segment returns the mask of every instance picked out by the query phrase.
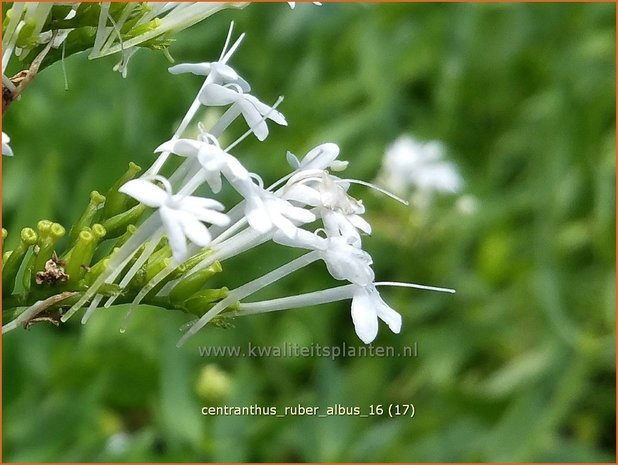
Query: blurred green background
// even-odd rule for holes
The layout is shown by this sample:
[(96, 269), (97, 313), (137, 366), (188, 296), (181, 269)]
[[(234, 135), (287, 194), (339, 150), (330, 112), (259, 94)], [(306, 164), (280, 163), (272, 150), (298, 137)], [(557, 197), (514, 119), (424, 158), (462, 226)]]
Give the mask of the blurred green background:
[[(404, 289), (382, 289), (383, 298), (403, 315), (403, 333), (394, 336), (383, 323), (375, 344), (400, 348), (418, 343), (417, 358), (201, 358), (197, 345), (276, 344), (362, 345), (354, 333), (347, 302), (237, 320), (234, 329), (207, 328), (183, 349), (174, 348), (186, 315), (143, 307), (124, 334), (118, 333), (124, 313), (121, 307), (97, 314), (85, 327), (76, 319), (61, 328), (38, 325), (3, 336), (3, 461), (572, 461), (615, 461), (615, 4), (340, 4), (322, 5), (254, 4), (243, 10), (226, 10), (177, 35), (170, 52), (180, 62), (218, 58), (230, 19), (248, 36), (231, 63), (252, 83), (255, 95), (270, 103), (282, 94), (289, 128), (271, 126), (271, 135), (264, 144), (249, 138), (234, 153), (268, 182), (286, 174), (285, 151), (301, 155), (320, 142), (335, 141), (350, 164), (347, 176), (374, 180), (387, 146), (400, 135), (443, 141), (465, 180), (465, 194), (475, 199), (476, 210), (462, 214), (454, 196), (436, 198), (429, 208), (406, 207), (355, 185), (351, 193), (364, 198), (375, 233), (363, 243), (374, 258), (377, 278), (455, 287), (455, 296)], [(132, 160), (146, 167), (153, 158), (152, 149), (170, 137), (201, 83), (197, 76), (169, 76), (164, 56), (144, 49), (132, 60), (126, 80), (111, 70), (117, 57), (88, 62), (84, 54), (65, 60), (69, 91), (65, 91), (61, 65), (46, 69), (5, 116), (2, 128), (10, 134), (15, 157), (3, 160), (3, 225), (11, 232), (7, 245), (13, 246), (19, 229), (47, 217), (69, 226), (80, 214), (92, 189), (105, 191)], [(201, 416), (200, 408), (207, 405), (295, 406), (360, 406), (415, 403), (415, 418)], [(281, 264), (291, 252), (266, 246), (228, 264), (222, 283), (232, 286)], [(315, 264), (262, 295), (285, 295), (332, 285), (322, 264)]]

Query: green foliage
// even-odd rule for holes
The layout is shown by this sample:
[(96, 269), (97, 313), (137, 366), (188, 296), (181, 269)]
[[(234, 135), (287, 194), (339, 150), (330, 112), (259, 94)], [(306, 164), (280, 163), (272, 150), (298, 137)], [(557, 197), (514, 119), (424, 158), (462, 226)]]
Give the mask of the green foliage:
[[(241, 11), (225, 11), (177, 35), (170, 51), (179, 62), (216, 59), (231, 18), (248, 36), (232, 61), (266, 103), (281, 95), (289, 128), (274, 127), (266, 143), (248, 140), (235, 151), (245, 164), (271, 182), (286, 173), (285, 150), (301, 155), (320, 142), (335, 141), (351, 164), (347, 176), (370, 180), (376, 176), (386, 146), (404, 132), (425, 140), (443, 140), (466, 180), (466, 193), (475, 197), (477, 210), (463, 215), (453, 197), (436, 199), (429, 209), (407, 208), (378, 195), (363, 193), (374, 235), (364, 241), (380, 278), (456, 287), (456, 296), (401, 289), (382, 290), (384, 298), (404, 316), (403, 333), (394, 336), (382, 327), (375, 345), (419, 346), (418, 358), (267, 358), (200, 357), (198, 345), (350, 345), (358, 346), (346, 303), (235, 320), (233, 329), (207, 328), (182, 350), (174, 348), (187, 315), (143, 306), (122, 335), (119, 331), (126, 308), (120, 306), (95, 315), (85, 327), (74, 321), (61, 328), (36, 325), (29, 331), (15, 331), (3, 337), (3, 457), (5, 461), (582, 461), (614, 461), (615, 451), (615, 4), (343, 4), (321, 6), (258, 4)], [(3, 226), (13, 232), (45, 218), (71, 225), (80, 215), (91, 190), (103, 192), (123, 173), (129, 160), (146, 167), (155, 159), (151, 151), (172, 133), (200, 85), (197, 77), (168, 75), (162, 55), (144, 49), (132, 60), (127, 80), (111, 72), (116, 56), (90, 62), (81, 54), (65, 60), (70, 90), (65, 91), (61, 65), (48, 67), (6, 114), (3, 127), (10, 135), (15, 157), (3, 160)], [(360, 406), (415, 403), (415, 418), (201, 416), (201, 406)], [(225, 264), (220, 284), (231, 288), (281, 264), (290, 251), (268, 246)], [(272, 297), (314, 290), (329, 283), (321, 263), (263, 293)], [(14, 249), (20, 235), (11, 233), (4, 243)]]

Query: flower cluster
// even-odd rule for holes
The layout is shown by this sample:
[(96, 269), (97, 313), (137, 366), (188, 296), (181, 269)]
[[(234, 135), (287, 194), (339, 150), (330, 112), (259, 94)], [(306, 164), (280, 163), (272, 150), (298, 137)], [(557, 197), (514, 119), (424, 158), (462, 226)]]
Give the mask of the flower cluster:
[(463, 182), (455, 164), (446, 159), (444, 145), (438, 141), (421, 142), (407, 135), (403, 135), (394, 141), (387, 149), (383, 159), (382, 168), (378, 178), (383, 184), (400, 195), (410, 196), (414, 203), (421, 207), (428, 207), (434, 194), (456, 194), (463, 188)]
[[(102, 300), (107, 297), (104, 307), (109, 306), (138, 281), (140, 289), (131, 301), (131, 313), (145, 298), (164, 299), (168, 302), (183, 302), (184, 308), (199, 317), (180, 340), (181, 345), (207, 324), (225, 318), (348, 299), (352, 300), (351, 313), (356, 333), (363, 342), (370, 343), (377, 337), (379, 320), (384, 321), (393, 332), (398, 333), (402, 325), (401, 315), (387, 305), (378, 293), (377, 287), (384, 285), (416, 287), (446, 291), (451, 290), (400, 283), (376, 283), (371, 257), (362, 247), (363, 238), (371, 233), (372, 227), (363, 217), (365, 210), (362, 201), (351, 196), (348, 190), (352, 184), (372, 185), (357, 180), (338, 177), (348, 164), (338, 159), (340, 150), (336, 144), (326, 143), (317, 146), (300, 159), (291, 153), (286, 156), (292, 170), (287, 176), (266, 187), (258, 175), (247, 170), (233, 152), (236, 146), (252, 133), (261, 142), (269, 136), (269, 124), (287, 125), (285, 117), (277, 110), (281, 97), (272, 105), (264, 103), (251, 93), (251, 86), (228, 63), (243, 39), (243, 34), (230, 46), (233, 30), (232, 25), (219, 59), (211, 62), (176, 65), (168, 70), (174, 74), (190, 73), (204, 76), (204, 82), (175, 134), (155, 150), (159, 157), (141, 177), (130, 176), (118, 186), (117, 192), (140, 202), (124, 204), (131, 209), (119, 215), (127, 215), (135, 209), (149, 207), (155, 210), (136, 228), (127, 232), (127, 236), (60, 320), (66, 321), (78, 310), (89, 303), (84, 322), (95, 312)], [(267, 241), (305, 250), (303, 255), (235, 289), (212, 290), (203, 288), (204, 282), (221, 263)], [(261, 302), (244, 302), (252, 294), (317, 261), (322, 261), (333, 278), (347, 283), (338, 287)], [(227, 109), (210, 129), (198, 123), (199, 135), (194, 139), (186, 137), (185, 132), (200, 110), (222, 106)], [(207, 185), (213, 196), (221, 191), (224, 181), (239, 195), (239, 203), (229, 209), (213, 198), (196, 195), (198, 188)], [(221, 146), (221, 135), (239, 116), (247, 123), (247, 132), (227, 147)], [(181, 165), (167, 178), (161, 174), (171, 156), (181, 158)], [(107, 229), (114, 227), (114, 222), (108, 219)], [(163, 261), (152, 258), (166, 257)]]

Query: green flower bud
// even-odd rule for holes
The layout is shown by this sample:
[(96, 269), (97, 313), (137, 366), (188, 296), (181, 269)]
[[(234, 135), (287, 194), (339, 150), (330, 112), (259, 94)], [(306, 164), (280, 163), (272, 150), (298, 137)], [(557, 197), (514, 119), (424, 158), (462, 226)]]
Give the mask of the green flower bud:
[(108, 267), (110, 262), (110, 258), (106, 257), (95, 264), (85, 273), (83, 281), (84, 284), (89, 287)]
[(13, 291), (17, 274), (30, 247), (35, 245), (38, 240), (38, 235), (32, 228), (25, 228), (21, 231), (20, 242), (14, 250), (5, 258), (3, 257), (2, 282), (3, 292), (3, 296), (10, 295)]
[(137, 228), (134, 224), (129, 224), (126, 229), (125, 233), (123, 234), (119, 237), (114, 245), (114, 248), (118, 248), (122, 246), (135, 232)]
[(207, 311), (212, 308), (213, 304), (228, 296), (229, 292), (227, 286), (219, 289), (209, 289), (201, 291), (185, 301), (183, 305), (187, 312), (201, 317)]
[(136, 289), (140, 289), (145, 286), (148, 280), (146, 268), (142, 267), (136, 273), (132, 278), (128, 284), (126, 288)]
[(90, 195), (90, 200), (86, 208), (79, 219), (71, 229), (69, 235), (69, 240), (70, 244), (74, 244), (78, 237), (78, 236), (83, 229), (91, 226), (97, 213), (104, 203), (105, 201), (105, 197), (96, 191), (92, 191)]
[(107, 219), (113, 217), (122, 213), (135, 204), (134, 199), (118, 191), (119, 188), (127, 182), (135, 178), (142, 168), (130, 161), (128, 169), (114, 184), (109, 190), (106, 195), (107, 200), (103, 212), (103, 217)]
[(139, 204), (128, 210), (105, 220), (102, 224), (107, 231), (107, 237), (112, 238), (119, 237), (125, 232), (129, 225), (136, 223), (147, 208), (144, 204)]
[(159, 242), (155, 250), (148, 259), (147, 263), (150, 264), (156, 263), (164, 259), (172, 256), (172, 252), (167, 238), (163, 237)]
[(167, 257), (156, 261), (151, 262), (149, 261), (145, 267), (147, 280), (148, 282), (152, 279), (160, 272), (172, 263), (172, 257)]
[(35, 258), (33, 271), (37, 272), (45, 270), (45, 264), (52, 256), (56, 242), (65, 235), (66, 231), (64, 227), (57, 223), (52, 223), (47, 220), (42, 220), (37, 224), (39, 231), (38, 250)]
[(222, 272), (222, 265), (217, 261), (209, 267), (196, 272), (180, 280), (178, 284), (171, 290), (169, 297), (171, 302), (178, 304), (195, 295), (196, 292), (200, 291), (208, 281), (217, 273)]
[(84, 228), (79, 235), (75, 245), (71, 251), (69, 257), (66, 262), (65, 269), (65, 273), (68, 274), (68, 281), (69, 285), (75, 285), (85, 274), (88, 267), (94, 255), (97, 246), (100, 241), (105, 235), (105, 229), (101, 224), (96, 224), (91, 228)]
[(208, 248), (205, 248), (185, 261), (184, 264), (188, 271), (201, 262), (213, 253), (212, 249)]

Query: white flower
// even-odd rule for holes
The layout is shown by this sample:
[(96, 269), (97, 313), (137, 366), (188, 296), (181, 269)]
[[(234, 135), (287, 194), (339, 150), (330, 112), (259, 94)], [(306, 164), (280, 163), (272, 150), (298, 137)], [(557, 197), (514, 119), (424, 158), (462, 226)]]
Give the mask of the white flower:
[(234, 24), (232, 21), (228, 34), (227, 39), (219, 60), (212, 62), (193, 63), (181, 64), (171, 67), (167, 70), (173, 74), (191, 73), (195, 75), (208, 76), (208, 83), (224, 84), (235, 83), (239, 85), (242, 90), (246, 92), (250, 91), (250, 84), (245, 80), (231, 67), (227, 63), (244, 38), (244, 33), (239, 37), (229, 50), (226, 49), (232, 34)]
[(341, 236), (347, 239), (356, 246), (360, 248), (361, 240), (359, 230), (365, 234), (370, 235), (372, 231), (371, 225), (359, 215), (351, 214), (346, 215), (338, 211), (324, 209), (321, 212), (321, 216), (324, 226), (326, 232), (329, 237)]
[(310, 172), (302, 172), (291, 178), (283, 194), (286, 199), (315, 207), (318, 214), (322, 220), (328, 237), (341, 236), (352, 239), (360, 246), (360, 237), (359, 230), (366, 234), (371, 234), (372, 229), (369, 223), (359, 216), (364, 213), (365, 209), (361, 201), (355, 199), (346, 193), (350, 183), (344, 182), (324, 171), (317, 172), (317, 176)]
[(251, 130), (260, 141), (265, 140), (269, 132), (265, 119), (269, 119), (280, 125), (287, 126), (287, 122), (284, 116), (279, 112), (273, 108), (261, 102), (255, 97), (249, 94), (243, 92), (242, 88), (236, 84), (228, 84), (224, 86), (212, 83), (204, 86), (199, 95), (199, 100), (203, 105), (220, 106), (231, 105), (239, 110), (243, 116)]
[(293, 154), (290, 152), (287, 153), (287, 161), (294, 170), (325, 170), (335, 164), (335, 171), (339, 171), (343, 167), (347, 166), (347, 162), (335, 161), (341, 151), (335, 143), (326, 143), (318, 146), (309, 151), (301, 161)]
[(356, 333), (363, 342), (367, 344), (371, 343), (376, 337), (378, 332), (378, 318), (385, 322), (394, 333), (398, 334), (401, 331), (402, 321), (401, 315), (386, 304), (379, 294), (375, 286), (372, 284), (365, 286), (357, 286), (353, 296), (351, 308), (351, 313)]
[(220, 212), (224, 208), (222, 204), (212, 199), (190, 196), (172, 195), (170, 183), (164, 178), (158, 176), (155, 178), (164, 184), (165, 190), (144, 179), (135, 179), (124, 184), (119, 191), (132, 197), (150, 207), (157, 207), (163, 224), (165, 228), (175, 261), (180, 264), (188, 258), (187, 239), (201, 247), (205, 247), (211, 242), (211, 236), (207, 228), (201, 222), (205, 222), (219, 226), (229, 225), (230, 220), (228, 216)]
[(254, 184), (252, 184), (249, 190), (241, 193), (246, 199), (245, 214), (248, 222), (252, 228), (261, 233), (267, 232), (275, 227), (289, 238), (294, 238), (299, 230), (296, 224), (303, 224), (312, 222), (316, 219), (315, 215), (308, 210), (294, 206), (289, 202), (269, 192)]
[(204, 135), (204, 140), (182, 139), (171, 140), (164, 143), (157, 148), (154, 152), (170, 152), (185, 157), (197, 158), (203, 168), (208, 184), (214, 193), (218, 193), (222, 187), (221, 174), (223, 174), (235, 187), (237, 183), (251, 183), (249, 172), (244, 167), (237, 159), (220, 148), (215, 138)]
[(2, 155), (11, 156), (13, 156), (13, 152), (10, 146), (9, 147), (10, 139), (10, 138), (6, 133), (2, 132)]
[(299, 228), (293, 238), (276, 232), (273, 239), (276, 243), (292, 247), (298, 247), (318, 251), (332, 277), (338, 280), (345, 280), (360, 286), (366, 286), (374, 282), (375, 274), (371, 268), (372, 260), (370, 255), (358, 247), (356, 243), (348, 238), (339, 236), (324, 238)]
[(435, 141), (422, 143), (408, 136), (400, 136), (387, 150), (384, 158), (380, 176), (387, 187), (401, 194), (405, 194), (414, 189), (426, 196), (430, 196), (434, 193), (457, 193), (462, 187), (463, 181), (454, 164), (444, 159), (445, 148), (442, 143)]
[(250, 84), (245, 80), (231, 67), (223, 62), (218, 61), (216, 62), (188, 63), (176, 65), (169, 68), (168, 71), (173, 74), (191, 73), (195, 75), (210, 76), (212, 81), (210, 82), (223, 85), (231, 83), (238, 84), (244, 92), (250, 92)]

